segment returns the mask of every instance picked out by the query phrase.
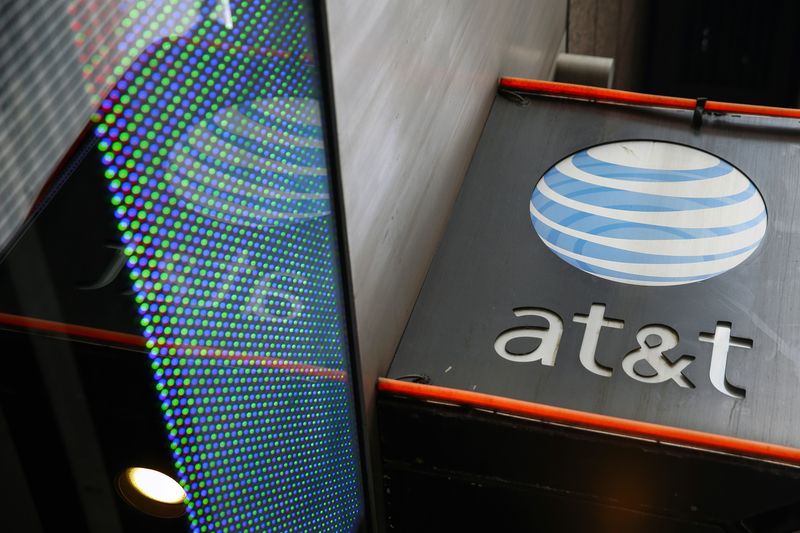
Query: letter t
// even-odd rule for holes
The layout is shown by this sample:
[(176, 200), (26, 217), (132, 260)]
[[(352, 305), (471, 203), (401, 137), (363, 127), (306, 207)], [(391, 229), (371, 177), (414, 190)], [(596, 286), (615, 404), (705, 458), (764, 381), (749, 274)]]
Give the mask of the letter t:
[(753, 340), (743, 338), (731, 337), (731, 322), (717, 322), (715, 333), (700, 332), (699, 341), (712, 343), (712, 351), (709, 375), (711, 381), (715, 388), (726, 395), (741, 399), (745, 398), (745, 389), (733, 385), (727, 380), (726, 371), (728, 352), (730, 346), (751, 349), (753, 345)]
[(604, 318), (605, 304), (591, 304), (589, 315), (575, 314), (573, 318), (573, 322), (586, 324), (585, 330), (579, 354), (579, 358), (583, 366), (589, 371), (601, 376), (610, 377), (612, 374), (612, 369), (602, 365), (597, 362), (595, 356), (600, 333), (602, 327), (608, 327), (616, 329), (623, 329), (624, 325), (624, 321)]

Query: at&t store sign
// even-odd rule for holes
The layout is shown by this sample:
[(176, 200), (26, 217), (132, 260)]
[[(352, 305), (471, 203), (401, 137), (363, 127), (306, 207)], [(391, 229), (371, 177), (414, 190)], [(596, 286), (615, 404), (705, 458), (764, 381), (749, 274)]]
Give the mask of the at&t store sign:
[(795, 130), (763, 118), (730, 115), (707, 117), (700, 130), (691, 128), (690, 115), (654, 110), (624, 109), (545, 97), (523, 107), (497, 99), (388, 376), (423, 375), (434, 385), (609, 416), (800, 448), (800, 268), (800, 158)]
[[(656, 287), (696, 283), (723, 274), (748, 259), (762, 242), (767, 226), (767, 214), (763, 199), (752, 182), (734, 166), (706, 152), (682, 145), (655, 141), (630, 141), (604, 144), (580, 151), (557, 162), (537, 183), (528, 206), (533, 227), (544, 245), (561, 259), (585, 273), (617, 283)], [(690, 354), (667, 355), (681, 350), (679, 334), (666, 324), (645, 324), (635, 331), (636, 347), (621, 358), (621, 367), (628, 376), (643, 383), (674, 382), (677, 386), (690, 389), (696, 386), (683, 372), (696, 357)], [(514, 308), (516, 317), (534, 316), (545, 319), (547, 327), (517, 327), (506, 330), (494, 341), (497, 354), (506, 360), (520, 363), (537, 361), (546, 366), (555, 365), (564, 325), (562, 317), (545, 308)], [(735, 398), (745, 398), (745, 389), (732, 384), (725, 375), (730, 347), (752, 348), (753, 340), (731, 336), (732, 323), (719, 319), (713, 332), (697, 332), (697, 340), (710, 343), (709, 381), (718, 391)], [(571, 321), (585, 326), (578, 356), (583, 368), (599, 376), (611, 377), (613, 369), (596, 361), (597, 346), (602, 330), (624, 330), (625, 321), (605, 317), (606, 304), (593, 302), (587, 314), (575, 313)], [(516, 353), (508, 349), (509, 342), (523, 337), (542, 341), (529, 352)]]

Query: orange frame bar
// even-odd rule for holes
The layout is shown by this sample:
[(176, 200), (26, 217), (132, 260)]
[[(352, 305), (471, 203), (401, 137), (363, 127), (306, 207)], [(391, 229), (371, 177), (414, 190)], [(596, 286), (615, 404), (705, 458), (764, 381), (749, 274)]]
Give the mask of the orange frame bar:
[[(0, 313), (0, 326), (22, 328), (75, 337), (97, 341), (108, 342), (144, 350), (147, 346), (146, 339), (142, 336), (90, 327), (6, 313)], [(258, 356), (221, 351), (210, 348), (193, 346), (188, 348), (201, 353), (203, 357), (223, 359), (234, 359), (248, 364), (264, 366), (314, 377), (320, 377), (342, 381), (346, 380), (348, 376), (347, 371), (308, 364), (294, 362), (272, 357)]]
[(680, 445), (800, 466), (800, 449), (738, 438), (597, 414), (475, 392), (384, 378), (379, 378), (377, 387), (379, 391), (423, 400), (444, 402), (530, 418), (542, 421), (567, 425), (582, 429), (597, 430), (632, 437), (643, 438), (661, 442)]
[(5, 313), (0, 313), (0, 325), (10, 326), (56, 333), (76, 337), (80, 337), (99, 341), (110, 342), (143, 349), (147, 347), (144, 337), (131, 334), (78, 325), (59, 322)]
[[(547, 95), (575, 98), (601, 102), (660, 107), (677, 109), (694, 110), (696, 105), (696, 99), (677, 97), (663, 96), (604, 88), (565, 83), (509, 77), (500, 78), (500, 89)], [(731, 114), (764, 116), (800, 119), (800, 109), (771, 107), (767, 106), (721, 102), (708, 100), (704, 106), (704, 110), (710, 112)]]

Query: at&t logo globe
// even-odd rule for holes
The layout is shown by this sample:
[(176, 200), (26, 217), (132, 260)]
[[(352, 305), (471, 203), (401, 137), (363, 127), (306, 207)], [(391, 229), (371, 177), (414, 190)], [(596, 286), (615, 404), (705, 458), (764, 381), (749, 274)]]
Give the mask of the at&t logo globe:
[(599, 145), (573, 154), (552, 167), (535, 186), (530, 203), (530, 214), (535, 230), (546, 246), (566, 262), (592, 275), (621, 283), (653, 286), (676, 285), (698, 282), (721, 274), (740, 264), (756, 250), (766, 231), (767, 215), (762, 197), (750, 180), (730, 164), (708, 153), (682, 145), (655, 141), (626, 141)]

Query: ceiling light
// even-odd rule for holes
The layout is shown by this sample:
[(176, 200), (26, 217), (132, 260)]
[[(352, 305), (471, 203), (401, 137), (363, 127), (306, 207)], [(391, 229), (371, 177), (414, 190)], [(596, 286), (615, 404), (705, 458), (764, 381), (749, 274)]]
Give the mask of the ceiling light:
[(156, 470), (139, 467), (132, 467), (124, 470), (117, 478), (117, 485), (120, 493), (125, 500), (134, 507), (141, 511), (154, 516), (165, 518), (180, 517), (185, 511), (185, 505), (186, 493), (179, 483), (169, 476)]

